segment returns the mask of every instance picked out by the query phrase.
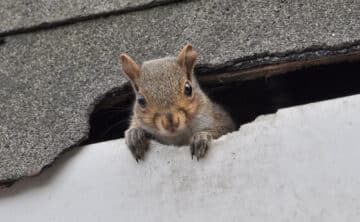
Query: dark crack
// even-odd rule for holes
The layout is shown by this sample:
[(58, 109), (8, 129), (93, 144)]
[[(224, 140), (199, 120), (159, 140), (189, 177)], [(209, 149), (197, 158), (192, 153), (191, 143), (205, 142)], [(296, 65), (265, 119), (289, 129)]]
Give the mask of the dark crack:
[(277, 64), (302, 60), (307, 60), (316, 59), (320, 57), (342, 54), (346, 54), (351, 52), (360, 50), (360, 40), (349, 43), (332, 46), (315, 46), (307, 48), (303, 50), (294, 50), (282, 52), (274, 53), (265, 52), (252, 55), (237, 59), (231, 60), (222, 64), (199, 64), (196, 68), (196, 73), (200, 75), (209, 75), (213, 74), (215, 75), (222, 72), (234, 72), (262, 66)]
[(115, 15), (119, 15), (138, 11), (147, 10), (155, 7), (169, 5), (178, 2), (186, 2), (197, 1), (195, 0), (170, 0), (168, 1), (154, 1), (147, 4), (127, 7), (120, 9), (109, 11), (91, 14), (87, 15), (72, 17), (60, 20), (48, 22), (44, 22), (39, 24), (28, 27), (23, 27), (10, 30), (6, 31), (0, 33), (0, 37), (9, 36), (26, 33), (35, 32), (52, 29), (69, 25), (75, 24), (81, 22), (107, 17)]

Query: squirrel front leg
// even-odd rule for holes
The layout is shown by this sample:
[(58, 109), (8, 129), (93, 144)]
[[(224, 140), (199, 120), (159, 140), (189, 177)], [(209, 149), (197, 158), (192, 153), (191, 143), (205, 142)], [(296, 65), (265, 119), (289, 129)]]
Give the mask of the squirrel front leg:
[(149, 140), (146, 134), (146, 132), (133, 121), (132, 122), (132, 123), (129, 128), (129, 129), (125, 131), (125, 142), (129, 148), (132, 154), (137, 162), (142, 159), (143, 159), (145, 154), (149, 147)]
[(205, 154), (210, 145), (212, 139), (216, 139), (225, 134), (235, 130), (236, 127), (234, 122), (228, 114), (216, 105), (213, 105), (213, 111), (212, 116), (215, 123), (214, 127), (209, 129), (205, 129), (195, 133), (192, 137), (190, 141), (190, 149), (192, 157), (195, 155), (198, 159), (204, 157)]
[(196, 156), (197, 160), (198, 160), (203, 157), (204, 157), (205, 154), (210, 145), (211, 139), (212, 141), (212, 136), (210, 132), (208, 131), (200, 131), (202, 132), (198, 132), (193, 135), (190, 141), (190, 147), (191, 157), (193, 158), (194, 154)]
[(191, 139), (190, 142), (190, 150), (192, 158), (193, 158), (194, 154), (198, 160), (203, 157), (205, 156), (206, 152), (210, 146), (212, 139), (215, 139), (219, 137), (227, 132), (220, 128), (216, 128), (214, 129), (201, 131), (194, 134)]

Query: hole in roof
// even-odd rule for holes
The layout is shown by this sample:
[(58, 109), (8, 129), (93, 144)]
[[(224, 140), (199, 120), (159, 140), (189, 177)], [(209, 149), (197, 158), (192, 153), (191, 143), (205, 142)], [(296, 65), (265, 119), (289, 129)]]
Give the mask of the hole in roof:
[[(246, 80), (236, 81), (236, 77), (231, 80), (226, 82), (214, 81), (210, 83), (199, 79), (203, 89), (212, 100), (220, 104), (229, 111), (239, 128), (243, 124), (253, 121), (257, 116), (265, 114), (275, 113), (278, 109), (337, 98), (356, 94), (360, 94), (360, 62), (344, 62), (328, 65), (320, 65), (269, 77), (262, 77), (252, 80)], [(128, 127), (134, 95), (129, 84), (122, 88), (108, 94), (95, 108), (90, 118), (90, 122), (91, 128), (89, 138), (86, 142), (86, 144), (104, 141), (123, 137), (125, 131)]]

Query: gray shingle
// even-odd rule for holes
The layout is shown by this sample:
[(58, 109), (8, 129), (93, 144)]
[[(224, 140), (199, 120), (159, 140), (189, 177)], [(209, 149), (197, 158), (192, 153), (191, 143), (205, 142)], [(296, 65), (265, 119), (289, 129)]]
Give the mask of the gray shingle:
[(133, 10), (137, 8), (144, 8), (169, 3), (177, 0), (109, 0), (105, 1), (91, 0), (80, 0), (76, 1), (68, 0), (38, 0), (34, 1), (20, 0), (12, 1), (14, 0), (2, 0), (0, 3), (0, 33), (29, 28), (33, 26), (45, 25), (66, 20), (74, 20), (90, 16), (94, 16), (96, 14), (105, 14), (111, 12)]
[(1, 111), (0, 136), (0, 180), (12, 180), (32, 174), (46, 165), (50, 164), (59, 153), (85, 139), (89, 129), (88, 120), (94, 101), (109, 91), (126, 83), (118, 66), (118, 55), (122, 52), (127, 52), (139, 61), (175, 54), (185, 42), (191, 42), (199, 52), (199, 66), (214, 68), (226, 65), (238, 69), (243, 68), (245, 64), (253, 66), (268, 63), (274, 63), (307, 57), (317, 58), (330, 53), (342, 53), (359, 48), (360, 38), (360, 4), (352, 0), (286, 1), (269, 1), (205, 0), (173, 4), (116, 16), (107, 17), (42, 31), (11, 36), (7, 38), (5, 44), (0, 45), (0, 105)]

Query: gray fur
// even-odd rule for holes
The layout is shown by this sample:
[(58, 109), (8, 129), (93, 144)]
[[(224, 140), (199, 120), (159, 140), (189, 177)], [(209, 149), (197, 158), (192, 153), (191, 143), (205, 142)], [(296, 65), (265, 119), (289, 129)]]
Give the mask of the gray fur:
[(175, 102), (179, 92), (178, 92), (180, 84), (185, 77), (179, 68), (175, 58), (170, 57), (144, 62), (141, 68), (140, 78), (138, 79), (139, 84), (146, 95), (146, 96), (154, 102), (160, 107), (166, 108)]

